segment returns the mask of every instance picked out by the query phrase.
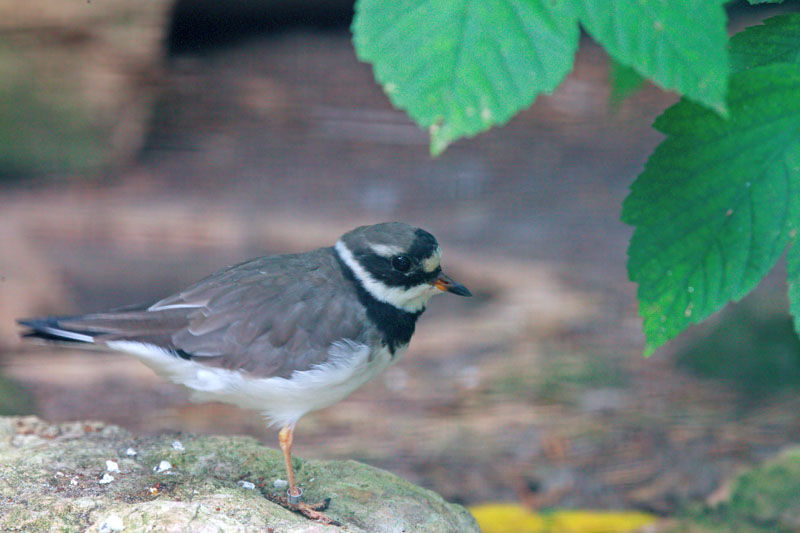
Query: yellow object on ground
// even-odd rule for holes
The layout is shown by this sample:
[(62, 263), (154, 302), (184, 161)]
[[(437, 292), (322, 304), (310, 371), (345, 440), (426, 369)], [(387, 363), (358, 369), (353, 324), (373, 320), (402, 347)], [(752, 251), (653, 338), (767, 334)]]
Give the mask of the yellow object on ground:
[(624, 511), (619, 512), (609, 511), (556, 511), (545, 513), (534, 513), (521, 505), (497, 503), (474, 506), (470, 510), (484, 533), (630, 533), (656, 521), (656, 517), (644, 513)]

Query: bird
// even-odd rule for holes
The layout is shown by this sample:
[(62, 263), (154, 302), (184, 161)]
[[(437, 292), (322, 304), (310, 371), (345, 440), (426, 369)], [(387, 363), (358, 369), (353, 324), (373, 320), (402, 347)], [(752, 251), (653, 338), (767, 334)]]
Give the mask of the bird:
[(279, 426), (279, 440), (288, 479), (286, 502), (292, 507), (303, 504), (301, 487), (297, 487), (291, 453), (296, 423), (307, 413), (333, 405), (399, 360), (406, 351), (418, 320), (432, 295), (444, 292), (471, 297), (470, 290), (441, 271), (442, 250), (432, 233), (401, 222), (387, 222), (357, 227), (341, 236), (334, 245), (303, 253), (262, 256), (223, 269), (170, 296), (149, 304), (90, 314), (19, 319), (25, 337), (75, 346), (94, 347), (131, 354), (162, 376), (191, 390), (194, 401), (219, 401), (260, 412), (270, 426)]

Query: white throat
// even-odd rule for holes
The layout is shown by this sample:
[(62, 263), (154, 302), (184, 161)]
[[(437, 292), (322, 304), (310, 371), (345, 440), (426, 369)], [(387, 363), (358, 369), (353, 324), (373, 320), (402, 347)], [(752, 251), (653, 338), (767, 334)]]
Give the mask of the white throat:
[(344, 242), (339, 239), (334, 247), (341, 260), (350, 268), (356, 278), (367, 292), (377, 300), (394, 306), (405, 311), (414, 313), (423, 309), (430, 298), (440, 290), (428, 283), (408, 288), (398, 287), (391, 287), (373, 277), (355, 258)]

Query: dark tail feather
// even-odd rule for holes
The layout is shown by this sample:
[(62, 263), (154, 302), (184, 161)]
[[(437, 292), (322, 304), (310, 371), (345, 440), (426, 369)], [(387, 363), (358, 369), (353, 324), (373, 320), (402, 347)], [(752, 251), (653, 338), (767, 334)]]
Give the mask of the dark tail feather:
[(74, 317), (43, 317), (41, 318), (17, 319), (18, 324), (30, 328), (20, 334), (25, 338), (33, 338), (51, 342), (85, 344), (94, 342), (94, 337), (98, 332), (83, 331), (68, 329), (60, 326), (59, 322)]

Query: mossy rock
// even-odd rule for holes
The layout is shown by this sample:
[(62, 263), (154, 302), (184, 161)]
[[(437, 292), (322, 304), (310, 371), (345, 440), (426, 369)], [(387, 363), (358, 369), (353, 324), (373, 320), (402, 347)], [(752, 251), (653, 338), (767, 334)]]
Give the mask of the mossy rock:
[(166, 32), (174, 0), (151, 0), (144, 2), (117, 0), (66, 2), (59, 0), (27, 0), (23, 2), (0, 2), (0, 97), (4, 105), (0, 109), (0, 179), (23, 179), (33, 176), (69, 174), (73, 173), (102, 175), (102, 171), (116, 164), (130, 163), (144, 143), (154, 101), (158, 98)]
[(730, 515), (759, 524), (774, 526), (777, 530), (800, 531), (800, 448), (793, 448), (753, 470), (740, 475), (737, 479), (728, 506)]
[(756, 468), (739, 475), (731, 482), (730, 495), (724, 502), (712, 508), (704, 506), (689, 509), (676, 526), (665, 529), (670, 532), (710, 533), (784, 533), (800, 531), (800, 448), (791, 448)]
[[(115, 426), (89, 422), (50, 424), (34, 417), (0, 419), (0, 531), (60, 530), (117, 531), (165, 530), (184, 531), (239, 531), (322, 532), (479, 531), (474, 519), (464, 507), (445, 502), (440, 496), (389, 473), (354, 461), (317, 461), (294, 459), (300, 484), (308, 502), (332, 498), (326, 515), (342, 523), (342, 527), (319, 525), (272, 502), (265, 496), (285, 491), (273, 487), (274, 480), (285, 477), (280, 452), (264, 447), (250, 437), (201, 436), (183, 433), (137, 436)], [(163, 460), (171, 464), (169, 469), (157, 471)]]

